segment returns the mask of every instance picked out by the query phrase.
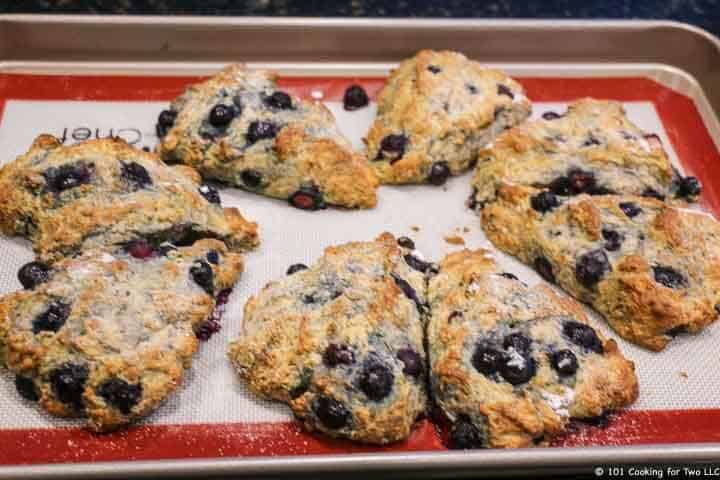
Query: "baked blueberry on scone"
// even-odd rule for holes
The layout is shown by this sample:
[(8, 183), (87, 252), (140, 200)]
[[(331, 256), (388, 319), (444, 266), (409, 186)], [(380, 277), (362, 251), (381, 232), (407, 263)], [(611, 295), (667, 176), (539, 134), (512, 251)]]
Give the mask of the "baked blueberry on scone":
[(439, 273), (430, 279), (428, 297), (431, 309), (428, 332), (431, 389), (436, 402), (450, 423), (450, 447), (463, 449), (495, 447), (514, 448), (545, 444), (564, 430), (572, 418), (591, 418), (631, 404), (638, 396), (638, 385), (633, 363), (624, 358), (614, 341), (606, 339), (587, 324), (581, 306), (572, 299), (557, 297), (548, 286), (528, 287), (511, 274), (499, 271), (488, 252), (463, 250), (449, 255), (440, 263)]
[(235, 208), (221, 208), (218, 191), (210, 185), (201, 185), (199, 175), (188, 166), (168, 167), (161, 162), (156, 155), (133, 148), (121, 139), (94, 140), (70, 146), (62, 146), (57, 139), (49, 135), (41, 135), (34, 142), (28, 152), (0, 169), (0, 230), (9, 235), (21, 235), (30, 239), (39, 258), (45, 262), (53, 262), (64, 256), (73, 255), (85, 249), (116, 245), (126, 245), (138, 240), (146, 240), (156, 245), (168, 240), (177, 244), (191, 244), (197, 238), (218, 238), (233, 250), (249, 249), (258, 243), (257, 224), (246, 221)]
[(51, 266), (36, 262), (22, 268), (19, 277), (26, 290), (0, 297), (0, 364), (5, 364), (16, 376), (16, 384), (19, 394), (26, 399), (37, 402), (52, 415), (87, 417), (90, 428), (99, 431), (111, 430), (148, 415), (181, 383), (184, 370), (189, 368), (200, 339), (206, 339), (219, 327), (216, 308), (223, 304), (241, 272), (243, 264), (239, 254), (228, 252), (224, 244), (217, 240), (206, 239), (196, 242), (193, 246), (176, 248), (167, 244), (156, 250), (149, 243), (140, 243), (114, 251), (89, 249), (77, 257), (64, 259)]
[(372, 242), (355, 242), (328, 248), (316, 264), (309, 267), (298, 264), (290, 267), (285, 278), (270, 283), (246, 303), (242, 335), (230, 346), (229, 357), (252, 391), (266, 398), (286, 402), (306, 428), (366, 443), (384, 444), (407, 438), (416, 419), (426, 408), (426, 363), (423, 346), (423, 324), (427, 309), (425, 295), (427, 274), (434, 268), (415, 252), (411, 241), (404, 237), (396, 241), (392, 235), (385, 233)]
[(231, 65), (207, 81), (190, 87), (171, 104), (158, 118), (157, 132), (161, 140), (159, 151), (165, 161), (183, 163), (194, 167), (206, 178), (218, 180), (259, 194), (288, 200), (294, 207), (310, 210), (324, 209), (327, 204), (351, 208), (370, 208), (376, 205), (377, 180), (363, 157), (353, 151), (349, 142), (340, 132), (330, 111), (322, 103), (305, 101), (292, 96), (278, 88), (275, 73), (264, 70), (250, 70), (241, 65)]
[(710, 215), (701, 211), (671, 206), (654, 198), (620, 195), (560, 197), (543, 190), (506, 184), (498, 189), (496, 201), (486, 205), (482, 211), (482, 226), (488, 237), (496, 246), (535, 268), (546, 280), (556, 283), (576, 298), (593, 306), (622, 337), (652, 350), (661, 350), (679, 332), (698, 332), (716, 319), (720, 310), (720, 224)]
[(530, 114), (531, 104), (524, 94), (522, 86), (498, 70), (488, 69), (456, 52), (423, 50), (403, 62), (392, 73), (377, 100), (378, 115), (366, 138), (368, 160), (383, 184), (426, 183), (442, 185), (450, 175), (457, 175), (471, 167), (477, 159), (478, 152), (504, 130), (521, 122)]
[(679, 198), (686, 201), (694, 201), (702, 188), (695, 177), (682, 177), (674, 170), (658, 136), (643, 132), (628, 119), (619, 102), (584, 99), (570, 105), (563, 115), (547, 111), (541, 119), (523, 124), (500, 135), (491, 147), (481, 152), (473, 181), (473, 196), (470, 201), (471, 206), (484, 204), (494, 199), (497, 187), (503, 183), (536, 187), (557, 196), (571, 196), (585, 193), (590, 195), (625, 194), (667, 199)]

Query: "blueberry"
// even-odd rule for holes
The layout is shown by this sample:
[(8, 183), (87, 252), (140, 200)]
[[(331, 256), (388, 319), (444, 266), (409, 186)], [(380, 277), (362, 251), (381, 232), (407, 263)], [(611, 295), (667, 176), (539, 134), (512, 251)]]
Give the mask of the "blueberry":
[(547, 212), (559, 206), (560, 204), (556, 196), (552, 193), (547, 191), (543, 191), (531, 197), (530, 202), (532, 208), (537, 211), (543, 213)]
[(264, 98), (264, 103), (268, 106), (276, 109), (285, 110), (292, 109), (292, 100), (290, 96), (286, 92), (280, 91), (274, 91), (271, 95)]
[(154, 249), (151, 244), (144, 240), (137, 240), (129, 243), (125, 247), (127, 252), (133, 257), (139, 259), (146, 259), (152, 257), (154, 254)]
[(69, 405), (80, 411), (83, 407), (82, 397), (89, 374), (88, 366), (84, 365), (69, 363), (65, 363), (50, 372), (49, 378), (53, 393), (60, 402)]
[(46, 190), (52, 192), (58, 193), (66, 190), (71, 189), (90, 182), (93, 173), (94, 165), (82, 162), (78, 162), (74, 164), (66, 164), (59, 167), (49, 167), (43, 174), (46, 181)]
[(555, 283), (555, 276), (553, 270), (553, 266), (547, 258), (540, 256), (535, 259), (534, 264), (535, 269), (542, 278), (551, 283)]
[(615, 230), (607, 229), (602, 229), (602, 235), (605, 240), (604, 248), (609, 251), (615, 251), (620, 249), (623, 240), (623, 236)]
[(550, 355), (550, 361), (552, 366), (560, 375), (565, 376), (573, 375), (578, 370), (578, 363), (577, 358), (573, 352), (569, 349), (565, 349), (554, 352)]
[(619, 204), (619, 207), (627, 217), (632, 218), (636, 216), (642, 212), (642, 209), (635, 204), (631, 202), (623, 202)]
[(408, 237), (404, 236), (403, 237), (399, 237), (397, 240), (398, 245), (402, 247), (410, 250), (414, 250), (415, 248), (415, 244), (413, 240)]
[(121, 162), (121, 177), (127, 181), (133, 189), (140, 189), (153, 184), (153, 182), (146, 168), (136, 162), (124, 163), (126, 162)]
[(652, 266), (653, 270), (655, 281), (669, 288), (674, 289), (683, 288), (687, 287), (687, 280), (682, 274), (670, 267), (662, 266)]
[(498, 84), (497, 87), (497, 91), (498, 95), (504, 95), (509, 97), (514, 100), (514, 95), (511, 89), (505, 85), (503, 84)]
[(246, 169), (241, 172), (241, 179), (244, 185), (249, 188), (256, 188), (260, 186), (262, 182), (262, 175), (259, 171), (251, 169)]
[(156, 126), (156, 133), (159, 138), (164, 137), (168, 131), (173, 125), (177, 116), (177, 112), (170, 110), (162, 110), (159, 115)]
[(287, 268), (286, 275), (291, 275), (299, 271), (308, 269), (307, 265), (300, 263), (296, 263), (298, 264), (294, 264)]
[(105, 381), (99, 386), (97, 391), (100, 396), (105, 399), (107, 403), (118, 409), (123, 415), (128, 415), (133, 407), (139, 402), (142, 396), (142, 384), (131, 384), (119, 378), (112, 378)]
[(513, 280), (519, 280), (517, 276), (511, 273), (507, 272), (503, 272), (499, 274), (499, 275), (505, 278)]
[(596, 181), (593, 173), (577, 169), (573, 169), (568, 172), (568, 178), (570, 189), (570, 193), (573, 195), (589, 192), (594, 190), (596, 186)]
[(203, 184), (198, 188), (198, 192), (210, 203), (219, 205), (221, 204), (221, 200), (219, 192), (216, 188), (212, 186), (207, 184)]
[(218, 265), (220, 261), (220, 256), (218, 251), (214, 250), (211, 250), (206, 254), (206, 258), (209, 263), (216, 265)]
[(516, 352), (505, 356), (500, 364), (500, 374), (507, 382), (513, 385), (517, 385), (528, 382), (536, 373), (536, 362), (532, 357), (524, 355), (516, 351)]
[(233, 119), (235, 115), (234, 107), (222, 104), (218, 104), (213, 107), (210, 112), (208, 118), (211, 125), (217, 128), (223, 128), (227, 126)]
[(486, 447), (486, 440), (481, 430), (477, 428), (467, 416), (461, 415), (452, 426), (450, 430), (450, 449), (477, 449)]
[(277, 133), (277, 127), (273, 122), (256, 121), (252, 121), (249, 126), (246, 134), (246, 138), (249, 144), (253, 144), (260, 140), (265, 139), (274, 138)]
[(665, 334), (669, 336), (674, 338), (679, 335), (685, 333), (687, 333), (687, 325), (678, 325), (665, 332)]
[(548, 185), (549, 190), (553, 193), (557, 195), (567, 196), (571, 194), (569, 178), (566, 176), (562, 176), (554, 179)]
[(646, 197), (653, 198), (657, 199), (664, 202), (665, 196), (658, 192), (654, 189), (647, 187), (641, 194), (641, 196)]
[(499, 369), (504, 357), (504, 353), (496, 348), (486, 343), (482, 342), (477, 344), (471, 358), (471, 362), (473, 366), (478, 372), (488, 376), (495, 374)]
[(368, 360), (364, 365), (359, 378), (359, 387), (365, 394), (368, 398), (374, 401), (380, 401), (388, 396), (392, 390), (394, 382), (394, 374), (388, 366), (378, 360)]
[(211, 266), (205, 260), (197, 260), (191, 267), (189, 271), (191, 278), (210, 295), (213, 295), (214, 289), (214, 274)]
[(593, 288), (611, 268), (608, 258), (604, 251), (600, 249), (585, 253), (578, 258), (575, 269), (575, 277), (581, 284), (587, 288)]
[(433, 65), (429, 65), (427, 68), (427, 70), (434, 74), (437, 74), (441, 72), (442, 71), (441, 68), (438, 67)]
[(410, 348), (403, 348), (398, 351), (396, 357), (404, 364), (403, 373), (406, 375), (416, 378), (420, 376), (423, 371), (423, 361), (420, 355), (414, 350)]
[(410, 254), (406, 254), (404, 257), (405, 262), (413, 269), (424, 273), (428, 272), (432, 266), (431, 262), (426, 262)]
[(55, 301), (50, 304), (46, 310), (35, 318), (32, 323), (33, 329), (33, 333), (37, 334), (42, 331), (48, 331), (57, 332), (65, 323), (71, 312), (71, 306), (65, 302)]
[(351, 111), (367, 106), (369, 103), (369, 97), (363, 88), (358, 85), (352, 85), (346, 89), (343, 99), (344, 110)]
[(18, 272), (18, 279), (25, 289), (32, 289), (48, 280), (50, 276), (51, 270), (49, 266), (41, 262), (33, 261), (22, 266)]
[(702, 189), (700, 183), (697, 178), (692, 176), (688, 176), (680, 179), (678, 183), (678, 188), (676, 196), (680, 198), (686, 198), (690, 199), (700, 194)]
[(468, 92), (472, 95), (477, 94), (478, 92), (478, 90), (476, 86), (471, 84), (466, 84), (466, 86), (465, 86)]
[(291, 196), (288, 200), (291, 205), (299, 209), (308, 210), (313, 211), (326, 208), (322, 193), (319, 190), (317, 186), (313, 185), (302, 186), (294, 193)]
[(513, 332), (505, 337), (503, 341), (503, 348), (507, 350), (512, 347), (514, 350), (522, 355), (528, 355), (530, 351), (532, 341), (526, 336), (520, 332)]
[(349, 345), (330, 343), (323, 354), (323, 362), (327, 367), (332, 368), (338, 365), (351, 365), (355, 363), (355, 356)]
[(443, 185), (447, 180), (450, 175), (450, 169), (448, 163), (444, 161), (432, 163), (428, 177), (428, 182), (436, 186)]
[(596, 353), (603, 353), (603, 346), (602, 342), (593, 328), (585, 324), (570, 320), (563, 323), (563, 334), (573, 343)]
[(405, 135), (397, 134), (392, 134), (383, 138), (380, 145), (380, 149), (376, 158), (376, 160), (388, 159), (392, 164), (400, 159), (404, 154), (407, 146), (408, 140)]
[(341, 402), (330, 397), (322, 396), (318, 396), (313, 404), (313, 411), (318, 418), (321, 424), (327, 428), (335, 430), (344, 427), (350, 423), (352, 416), (350, 412)]
[(39, 391), (35, 384), (34, 380), (32, 378), (20, 375), (15, 376), (15, 386), (17, 391), (24, 399), (35, 402), (39, 400), (40, 396)]
[(542, 114), (542, 118), (549, 121), (561, 118), (563, 116), (553, 111), (547, 111)]
[(222, 327), (220, 323), (216, 320), (207, 320), (194, 327), (194, 331), (196, 338), (202, 341), (207, 341), (216, 333), (220, 331)]
[(413, 287), (405, 280), (394, 273), (390, 273), (395, 282), (398, 287), (399, 287), (406, 297), (415, 302), (418, 309), (423, 314), (425, 307), (417, 295), (417, 293)]

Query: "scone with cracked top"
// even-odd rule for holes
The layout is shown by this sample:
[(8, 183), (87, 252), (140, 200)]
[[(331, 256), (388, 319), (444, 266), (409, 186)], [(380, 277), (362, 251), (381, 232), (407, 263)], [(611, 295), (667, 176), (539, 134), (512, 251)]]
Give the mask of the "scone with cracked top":
[(294, 265), (289, 268), (287, 277), (270, 283), (246, 303), (242, 335), (229, 347), (229, 357), (251, 390), (266, 398), (287, 403), (308, 429), (367, 443), (384, 444), (401, 440), (408, 436), (416, 419), (426, 408), (426, 363), (423, 345), (423, 324), (427, 309), (425, 296), (426, 276), (433, 266), (420, 258), (407, 238), (400, 238), (400, 246), (392, 235), (385, 233), (372, 242), (355, 242), (327, 248), (324, 255), (313, 266)]
[(93, 140), (70, 146), (62, 146), (57, 139), (49, 135), (40, 135), (34, 142), (28, 152), (0, 168), (0, 228), (5, 234), (27, 236), (33, 243), (35, 251), (43, 262), (53, 262), (87, 249), (126, 244), (143, 239), (158, 244), (169, 241), (179, 244), (190, 244), (197, 238), (209, 237), (223, 240), (232, 250), (248, 249), (258, 244), (257, 225), (243, 218), (236, 208), (221, 208), (219, 194), (212, 186), (201, 185), (198, 173), (186, 166), (170, 167), (163, 164), (156, 155), (133, 148), (120, 138)]
[(557, 296), (548, 286), (528, 287), (513, 275), (499, 270), (486, 250), (462, 250), (448, 255), (440, 262), (439, 273), (430, 279), (428, 297), (431, 309), (428, 332), (431, 389), (437, 404), (450, 422), (451, 448), (513, 448), (543, 445), (564, 430), (571, 418), (597, 417), (610, 410), (621, 408), (633, 403), (639, 393), (633, 363), (624, 358), (614, 341), (605, 339), (588, 325), (581, 306), (571, 299)]
[(404, 61), (393, 71), (378, 98), (378, 115), (366, 138), (368, 160), (383, 184), (426, 183), (442, 185), (450, 175), (458, 175), (472, 166), (477, 159), (478, 152), (504, 130), (521, 122), (530, 114), (531, 104), (524, 94), (523, 87), (500, 71), (487, 68), (457, 52), (422, 50), (413, 57)]
[(113, 430), (147, 415), (158, 407), (181, 383), (184, 370), (189, 368), (199, 339), (207, 339), (218, 327), (218, 309), (225, 302), (243, 267), (241, 256), (228, 251), (221, 241), (208, 239), (196, 242), (193, 246), (177, 248), (167, 245), (156, 251), (147, 243), (137, 243), (128, 250), (111, 251), (90, 249), (76, 257), (63, 259), (51, 267), (35, 262), (22, 267), (19, 276), (26, 290), (0, 297), (0, 364), (5, 364), (16, 376), (16, 386), (20, 395), (29, 400), (36, 401), (51, 414), (61, 416), (87, 416), (90, 428), (99, 431)]
[(194, 167), (206, 178), (218, 180), (259, 194), (288, 200), (294, 207), (310, 210), (322, 209), (328, 204), (351, 208), (373, 208), (376, 204), (377, 179), (363, 157), (353, 151), (349, 142), (339, 131), (332, 113), (319, 102), (309, 102), (291, 96), (277, 87), (275, 73), (265, 70), (250, 70), (238, 64), (227, 67), (208, 80), (190, 87), (171, 104), (170, 109), (162, 112), (158, 118), (157, 131), (161, 140), (159, 151), (164, 160), (171, 163), (180, 162)]
[(534, 267), (545, 279), (556, 283), (576, 298), (593, 306), (623, 338), (653, 350), (662, 350), (674, 336), (681, 332), (695, 333), (717, 319), (720, 307), (720, 224), (710, 215), (701, 211), (671, 206), (652, 198), (610, 195), (561, 198), (542, 190), (506, 184), (498, 189), (497, 200), (482, 209), (482, 226), (488, 237), (497, 247)]
[(470, 200), (471, 206), (482, 205), (494, 200), (497, 187), (502, 184), (513, 184), (544, 189), (556, 196), (572, 196), (584, 193), (592, 195), (615, 194), (637, 195), (664, 199), (679, 198), (693, 202), (700, 193), (701, 187), (696, 177), (682, 177), (674, 170), (658, 136), (643, 132), (628, 119), (620, 102), (586, 98), (571, 104), (563, 115), (547, 111), (541, 119), (524, 123), (500, 135), (491, 147), (480, 153), (473, 181), (473, 195)]

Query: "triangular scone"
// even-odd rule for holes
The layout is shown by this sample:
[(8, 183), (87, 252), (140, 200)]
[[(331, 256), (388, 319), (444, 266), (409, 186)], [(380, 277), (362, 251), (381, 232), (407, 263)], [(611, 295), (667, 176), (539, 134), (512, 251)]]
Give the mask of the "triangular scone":
[(184, 163), (198, 169), (204, 178), (219, 180), (255, 193), (287, 200), (298, 208), (313, 210), (324, 208), (326, 203), (351, 208), (370, 208), (376, 205), (377, 180), (363, 157), (353, 151), (349, 142), (340, 132), (332, 114), (322, 103), (305, 101), (292, 97), (278, 88), (275, 73), (265, 70), (250, 70), (239, 64), (229, 66), (205, 82), (190, 87), (159, 115), (157, 128), (161, 141), (159, 149), (164, 161)]
[[(595, 196), (581, 195), (569, 198), (554, 197), (547, 192), (519, 186), (502, 186), (498, 191), (496, 201), (485, 206), (482, 212), (482, 226), (488, 237), (497, 247), (519, 258), (536, 269), (546, 279), (556, 283), (576, 298), (593, 306), (623, 338), (653, 350), (662, 350), (673, 336), (685, 331), (694, 333), (716, 320), (720, 307), (720, 225), (711, 215), (701, 211), (669, 206), (653, 198), (612, 195)], [(538, 209), (539, 199), (547, 199), (552, 197), (549, 208)]]
[(531, 104), (524, 94), (522, 86), (498, 70), (489, 69), (457, 52), (424, 50), (403, 62), (393, 71), (378, 98), (378, 116), (367, 135), (367, 150), (368, 160), (382, 182), (390, 184), (420, 183), (443, 184), (450, 175), (457, 175), (472, 167), (481, 149), (505, 129), (520, 123), (530, 114)]
[(85, 249), (126, 244), (142, 238), (156, 244), (168, 241), (178, 244), (190, 244), (197, 238), (209, 237), (223, 240), (231, 250), (248, 249), (258, 244), (257, 224), (246, 221), (235, 208), (221, 208), (219, 193), (212, 187), (200, 184), (199, 174), (187, 166), (167, 167), (156, 155), (133, 148), (121, 139), (95, 140), (64, 147), (51, 135), (41, 135), (35, 141), (29, 151), (0, 169), (0, 227), (5, 234), (27, 236), (33, 243), (36, 253), (43, 261), (52, 262), (64, 256), (74, 255)]
[(58, 261), (50, 270), (37, 264), (30, 264), (21, 271), (20, 278), (30, 289), (0, 297), (0, 364), (4, 363), (15, 375), (18, 393), (29, 400), (39, 401), (41, 407), (57, 416), (87, 416), (90, 428), (99, 431), (111, 430), (148, 415), (181, 383), (184, 370), (189, 368), (200, 338), (205, 339), (218, 329), (216, 308), (225, 302), (242, 269), (242, 260), (239, 254), (229, 253), (222, 242), (215, 240), (200, 240), (190, 247), (173, 248), (168, 245), (154, 252), (148, 244), (136, 244), (130, 252), (120, 251), (87, 250), (79, 256)]
[(423, 348), (423, 323), (426, 310), (426, 273), (431, 267), (406, 248), (399, 246), (393, 236), (386, 233), (371, 242), (355, 242), (328, 248), (318, 262), (308, 268), (301, 265), (291, 266), (287, 277), (269, 284), (245, 305), (243, 333), (229, 348), (229, 357), (253, 392), (267, 398), (287, 403), (308, 429), (367, 443), (383, 444), (407, 438), (415, 420), (426, 408), (426, 363)]
[(605, 339), (587, 324), (581, 306), (571, 299), (558, 297), (546, 285), (530, 288), (511, 274), (499, 271), (488, 252), (463, 250), (449, 255), (440, 263), (439, 273), (430, 279), (428, 297), (431, 309), (428, 331), (431, 388), (436, 402), (450, 422), (450, 439), (452, 448), (527, 447), (546, 443), (564, 430), (571, 418), (597, 417), (607, 411), (624, 407), (633, 402), (639, 393), (633, 363), (623, 357), (614, 341)]
[(700, 185), (695, 177), (680, 177), (673, 167), (657, 135), (645, 133), (629, 121), (621, 104), (613, 101), (604, 101), (587, 98), (571, 104), (563, 116), (547, 111), (540, 120), (527, 122), (500, 135), (491, 147), (481, 152), (473, 181), (473, 195), (470, 203), (482, 205), (494, 199), (496, 190), (501, 183), (514, 184), (545, 189), (554, 195), (571, 196), (583, 193), (594, 195), (614, 193), (653, 197), (661, 199), (675, 197), (693, 201), (700, 192)]

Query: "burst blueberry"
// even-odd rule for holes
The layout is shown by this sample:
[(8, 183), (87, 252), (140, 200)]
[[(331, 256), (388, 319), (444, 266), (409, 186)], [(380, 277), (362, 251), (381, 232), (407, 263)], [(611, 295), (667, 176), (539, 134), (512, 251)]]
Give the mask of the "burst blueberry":
[(507, 350), (512, 347), (515, 351), (523, 355), (528, 355), (530, 351), (532, 341), (526, 336), (520, 332), (514, 332), (504, 337), (503, 343), (503, 348)]
[(98, 388), (98, 393), (106, 402), (119, 410), (123, 414), (128, 415), (134, 406), (138, 404), (142, 396), (142, 384), (131, 384), (120, 378), (112, 378), (103, 382)]
[(352, 111), (367, 106), (369, 103), (369, 97), (363, 88), (358, 85), (352, 85), (346, 89), (343, 99), (343, 105), (345, 110)]
[(121, 177), (124, 178), (133, 189), (139, 189), (154, 184), (146, 168), (137, 162), (131, 162), (129, 163), (121, 162)]
[(45, 331), (57, 332), (66, 323), (71, 311), (71, 306), (68, 304), (61, 301), (54, 301), (48, 306), (46, 310), (35, 318), (32, 323), (32, 327), (33, 333), (37, 333)]
[(674, 289), (684, 288), (687, 287), (687, 279), (681, 273), (670, 267), (658, 265), (652, 267), (655, 281), (669, 288)]
[(192, 279), (209, 294), (213, 296), (214, 288), (214, 274), (211, 266), (205, 260), (197, 260), (191, 267), (189, 272)]
[(497, 91), (498, 95), (503, 95), (508, 97), (512, 99), (514, 99), (514, 94), (510, 88), (503, 84), (498, 84), (497, 87)]
[(408, 237), (404, 236), (397, 238), (397, 243), (402, 247), (410, 250), (414, 250), (415, 248), (415, 244), (413, 240)]
[(86, 365), (70, 363), (65, 363), (50, 372), (49, 377), (50, 382), (53, 393), (59, 401), (77, 410), (83, 410), (83, 394), (85, 389), (85, 385), (89, 376), (89, 371)]
[(632, 218), (642, 213), (642, 209), (632, 202), (623, 202), (619, 204), (619, 207), (627, 217)]
[(273, 108), (283, 110), (287, 110), (292, 109), (292, 98), (286, 92), (280, 91), (275, 91), (269, 96), (265, 97), (264, 102), (267, 105)]
[(294, 193), (291, 196), (288, 200), (291, 205), (300, 209), (313, 211), (326, 208), (322, 193), (320, 191), (316, 185), (307, 185), (301, 187)]
[(387, 397), (392, 390), (394, 382), (394, 374), (388, 366), (378, 360), (367, 360), (361, 371), (358, 384), (360, 389), (370, 400), (379, 401)]
[(325, 396), (318, 396), (313, 404), (313, 411), (318, 418), (321, 424), (327, 428), (335, 430), (345, 427), (350, 423), (352, 416), (350, 412), (343, 403), (333, 398)]
[(274, 123), (262, 121), (252, 121), (248, 127), (246, 138), (249, 144), (253, 144), (260, 140), (265, 139), (274, 138), (277, 134), (277, 127)]
[(34, 380), (30, 377), (20, 375), (15, 376), (15, 385), (16, 389), (20, 396), (27, 400), (35, 402), (39, 400), (40, 396), (39, 390), (35, 384)]
[(392, 134), (383, 138), (381, 142), (379, 151), (376, 160), (388, 159), (391, 164), (399, 160), (404, 154), (407, 146), (408, 140), (406, 136), (399, 134)]
[(585, 253), (578, 258), (575, 269), (575, 276), (579, 283), (588, 288), (593, 288), (604, 276), (611, 268), (607, 255), (603, 250), (599, 249)]
[(156, 126), (156, 133), (159, 138), (163, 138), (167, 133), (174, 123), (177, 116), (177, 112), (170, 110), (162, 110), (159, 115)]
[(403, 258), (408, 265), (415, 270), (425, 273), (431, 269), (432, 265), (430, 262), (427, 262), (416, 257), (411, 254), (406, 254)]
[(352, 350), (348, 345), (342, 344), (330, 343), (323, 353), (323, 362), (327, 367), (332, 368), (341, 365), (352, 365), (355, 361), (355, 356)]
[(504, 358), (504, 353), (493, 346), (483, 342), (476, 345), (471, 358), (471, 362), (473, 366), (478, 372), (488, 376), (497, 373)]
[(479, 428), (473, 424), (471, 420), (466, 415), (461, 415), (452, 426), (450, 430), (450, 443), (449, 447), (453, 449), (478, 449), (486, 447), (486, 441), (485, 437)]
[(155, 251), (152, 245), (148, 242), (144, 240), (136, 240), (128, 243), (125, 248), (127, 252), (133, 257), (139, 259), (146, 259), (151, 257), (154, 255)]
[(553, 368), (562, 376), (574, 375), (578, 368), (578, 361), (576, 356), (570, 349), (564, 349), (552, 353), (550, 357), (550, 361)]
[(688, 176), (680, 179), (678, 183), (677, 196), (681, 198), (691, 199), (695, 197), (700, 194), (702, 189), (700, 183), (697, 178), (692, 176)]
[(603, 353), (603, 346), (602, 342), (593, 328), (585, 324), (575, 321), (569, 320), (564, 322), (563, 327), (563, 334), (573, 343), (596, 353)]
[(210, 203), (219, 205), (221, 204), (221, 200), (219, 192), (216, 188), (212, 186), (207, 184), (203, 184), (198, 188), (198, 192)]
[(94, 165), (80, 161), (73, 164), (65, 164), (58, 167), (50, 167), (43, 173), (46, 183), (46, 190), (52, 192), (57, 193), (77, 187), (90, 182), (94, 171)]
[(294, 264), (287, 268), (286, 275), (291, 275), (299, 271), (308, 269), (307, 265), (300, 263), (296, 263), (298, 264)]
[(403, 348), (398, 351), (396, 357), (404, 364), (403, 373), (411, 377), (416, 378), (420, 377), (423, 371), (423, 361), (420, 355), (416, 351), (411, 348)]
[(555, 283), (555, 276), (553, 270), (553, 266), (547, 258), (540, 256), (535, 259), (534, 263), (534, 267), (537, 272), (542, 278), (551, 283)]
[(601, 232), (603, 237), (606, 241), (604, 245), (604, 248), (609, 251), (615, 251), (619, 250), (622, 244), (623, 238), (621, 234), (614, 230), (604, 228)]
[(244, 185), (249, 188), (258, 188), (261, 184), (263, 179), (262, 175), (259, 171), (251, 169), (246, 169), (241, 172), (241, 179)]
[(220, 261), (220, 256), (218, 251), (214, 250), (211, 250), (206, 254), (206, 258), (209, 263), (216, 265), (218, 265)]
[(530, 200), (531, 207), (535, 210), (541, 213), (547, 212), (559, 206), (560, 204), (556, 196), (552, 193), (547, 191), (543, 191), (531, 197)]

